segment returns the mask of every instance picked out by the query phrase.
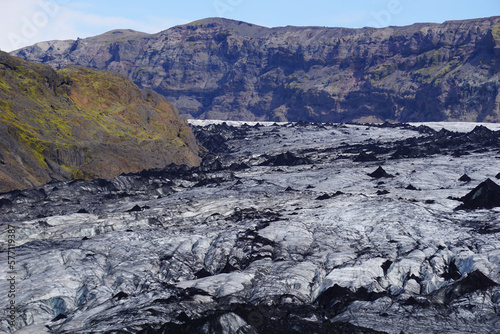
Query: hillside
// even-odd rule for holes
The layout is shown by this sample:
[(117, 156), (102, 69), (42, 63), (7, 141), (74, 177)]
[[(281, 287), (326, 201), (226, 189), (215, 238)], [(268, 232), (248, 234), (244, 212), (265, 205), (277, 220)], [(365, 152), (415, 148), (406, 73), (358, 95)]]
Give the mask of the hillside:
[(72, 66), (56, 71), (49, 66), (24, 61), (0, 52), (0, 192), (23, 189), (43, 184), (53, 180), (111, 178), (123, 173), (136, 172), (147, 169), (164, 167), (171, 163), (193, 165), (199, 164), (198, 147), (188, 124), (178, 116), (178, 111), (162, 97), (150, 90), (141, 90), (128, 79), (118, 74)]
[(174, 103), (186, 117), (241, 120), (320, 121), (477, 121), (500, 122), (500, 16), (463, 21), (451, 21), (440, 24), (417, 24), (401, 27), (351, 29), (316, 27), (290, 27), (268, 28), (237, 21), (215, 18), (202, 20), (149, 35), (129, 30), (116, 30), (99, 36), (73, 41), (53, 41), (40, 43), (12, 53), (29, 60), (45, 63), (57, 68), (70, 64), (115, 71), (127, 76), (141, 87), (153, 89)]

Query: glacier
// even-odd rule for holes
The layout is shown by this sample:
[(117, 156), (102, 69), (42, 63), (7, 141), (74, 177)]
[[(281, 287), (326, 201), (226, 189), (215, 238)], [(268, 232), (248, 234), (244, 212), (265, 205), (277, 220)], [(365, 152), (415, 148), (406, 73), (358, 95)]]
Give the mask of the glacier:
[[(243, 123), (235, 122), (190, 121), (195, 135), (208, 150), (201, 167), (170, 166), (164, 169), (124, 175), (108, 180), (53, 182), (39, 188), (0, 194), (0, 225), (16, 227), (16, 291), (17, 315), (15, 325), (10, 324), (5, 310), (0, 315), (0, 333), (407, 333), (497, 333), (500, 326), (500, 207), (457, 210), (467, 194), (487, 179), (500, 184), (500, 126), (493, 124), (446, 123), (396, 124)], [(1, 267), (7, 264), (7, 240), (1, 238)], [(7, 270), (1, 270), (0, 291), (8, 291)], [(370, 177), (380, 167), (392, 177)], [(471, 178), (468, 182), (458, 180), (465, 173)]]

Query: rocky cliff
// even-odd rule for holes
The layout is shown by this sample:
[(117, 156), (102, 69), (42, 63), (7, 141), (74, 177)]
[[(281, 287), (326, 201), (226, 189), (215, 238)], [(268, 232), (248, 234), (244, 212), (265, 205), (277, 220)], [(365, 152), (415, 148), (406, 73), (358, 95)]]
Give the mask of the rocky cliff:
[(374, 121), (378, 120), (413, 121), (500, 121), (500, 17), (462, 21), (452, 21), (441, 24), (417, 24), (401, 27), (351, 29), (312, 27), (293, 27), (267, 28), (242, 22), (213, 18), (175, 27), (153, 35), (149, 35), (129, 30), (114, 31), (95, 37), (73, 41), (57, 41), (45, 42), (13, 52), (26, 59), (45, 63), (57, 68), (69, 64), (111, 70), (126, 75), (141, 87), (151, 88), (172, 101), (187, 117), (242, 120)]
[(193, 165), (199, 164), (198, 147), (188, 124), (178, 116), (178, 111), (162, 97), (151, 90), (141, 90), (128, 79), (118, 74), (73, 66), (56, 71), (49, 66), (27, 62), (0, 52), (0, 192), (22, 189), (43, 184), (52, 180), (111, 178), (123, 173), (138, 172), (144, 169), (164, 167), (171, 163)]

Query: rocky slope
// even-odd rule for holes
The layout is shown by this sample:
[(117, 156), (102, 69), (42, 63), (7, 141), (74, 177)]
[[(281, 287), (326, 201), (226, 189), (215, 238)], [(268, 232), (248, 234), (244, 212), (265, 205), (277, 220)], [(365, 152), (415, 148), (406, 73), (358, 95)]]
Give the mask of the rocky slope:
[(388, 120), (405, 121), (500, 121), (500, 17), (451, 22), (440, 24), (417, 24), (401, 27), (351, 29), (310, 27), (293, 27), (269, 28), (223, 19), (207, 19), (176, 27), (151, 35), (125, 30), (113, 31), (100, 36), (74, 41), (57, 41), (45, 42), (13, 52), (26, 59), (45, 63), (57, 68), (70, 63), (118, 72), (127, 76), (141, 87), (151, 88), (168, 98), (188, 117), (220, 119), (253, 120), (366, 121)]
[[(183, 333), (187, 334), (330, 333), (335, 334), (400, 333), (494, 334), (500, 327), (500, 189), (499, 148), (500, 132), (480, 126), (453, 125), (464, 132), (438, 131), (425, 126), (392, 125), (374, 126), (319, 124), (289, 124), (257, 126), (217, 124), (194, 128), (198, 139), (212, 151), (197, 168), (176, 167), (120, 176), (110, 180), (55, 182), (36, 189), (0, 195), (0, 225), (15, 236), (15, 268), (16, 311), (14, 321), (4, 311), (0, 315), (0, 333), (81, 333)], [(0, 291), (8, 291), (7, 270), (0, 270)], [(0, 240), (0, 253), (6, 257), (7, 240)]]
[(0, 52), (0, 192), (39, 186), (53, 179), (64, 180), (73, 179), (111, 178), (123, 173), (140, 171), (144, 169), (164, 167), (172, 163), (178, 164), (197, 165), (199, 161), (197, 144), (187, 122), (178, 116), (178, 111), (162, 97), (150, 90), (141, 90), (125, 77), (117, 74), (73, 66), (55, 72), (50, 66), (27, 62)]

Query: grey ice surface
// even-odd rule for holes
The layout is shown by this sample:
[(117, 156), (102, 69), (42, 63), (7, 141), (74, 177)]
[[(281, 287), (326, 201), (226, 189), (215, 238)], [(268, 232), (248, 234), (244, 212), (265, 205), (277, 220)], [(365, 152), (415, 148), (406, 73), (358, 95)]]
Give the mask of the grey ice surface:
[[(240, 137), (226, 139), (230, 151), (217, 156), (223, 167), (213, 170), (188, 172), (182, 176), (169, 174), (146, 177), (122, 176), (102, 184), (79, 182), (56, 183), (44, 186), (42, 196), (31, 193), (0, 195), (12, 203), (1, 207), (0, 219), (2, 231), (0, 267), (6, 266), (6, 227), (8, 223), (16, 230), (16, 289), (17, 317), (15, 326), (9, 326), (4, 308), (0, 316), (0, 333), (136, 333), (146, 329), (153, 333), (278, 333), (277, 327), (284, 333), (499, 333), (500, 327), (500, 259), (500, 209), (454, 210), (460, 203), (456, 199), (465, 195), (487, 178), (494, 180), (500, 170), (499, 147), (495, 145), (460, 155), (444, 151), (419, 157), (391, 159), (394, 142), (429, 136), (415, 128), (356, 125), (314, 125), (296, 126), (282, 124), (248, 128)], [(271, 156), (289, 151), (311, 160), (297, 165), (266, 166), (264, 162)], [(373, 146), (389, 148), (377, 155), (378, 161), (354, 162), (359, 150), (369, 152)], [(367, 175), (380, 166), (395, 177), (375, 179)], [(3, 268), (0, 273), (0, 290), (3, 296), (8, 289), (7, 273)], [(250, 168), (232, 170), (226, 167), (233, 163), (246, 163)], [(465, 173), (472, 178), (468, 184), (457, 180)], [(82, 207), (89, 213), (75, 213)], [(467, 125), (453, 124), (454, 130)], [(326, 193), (330, 199), (317, 199)], [(416, 190), (406, 189), (411, 184)]]

